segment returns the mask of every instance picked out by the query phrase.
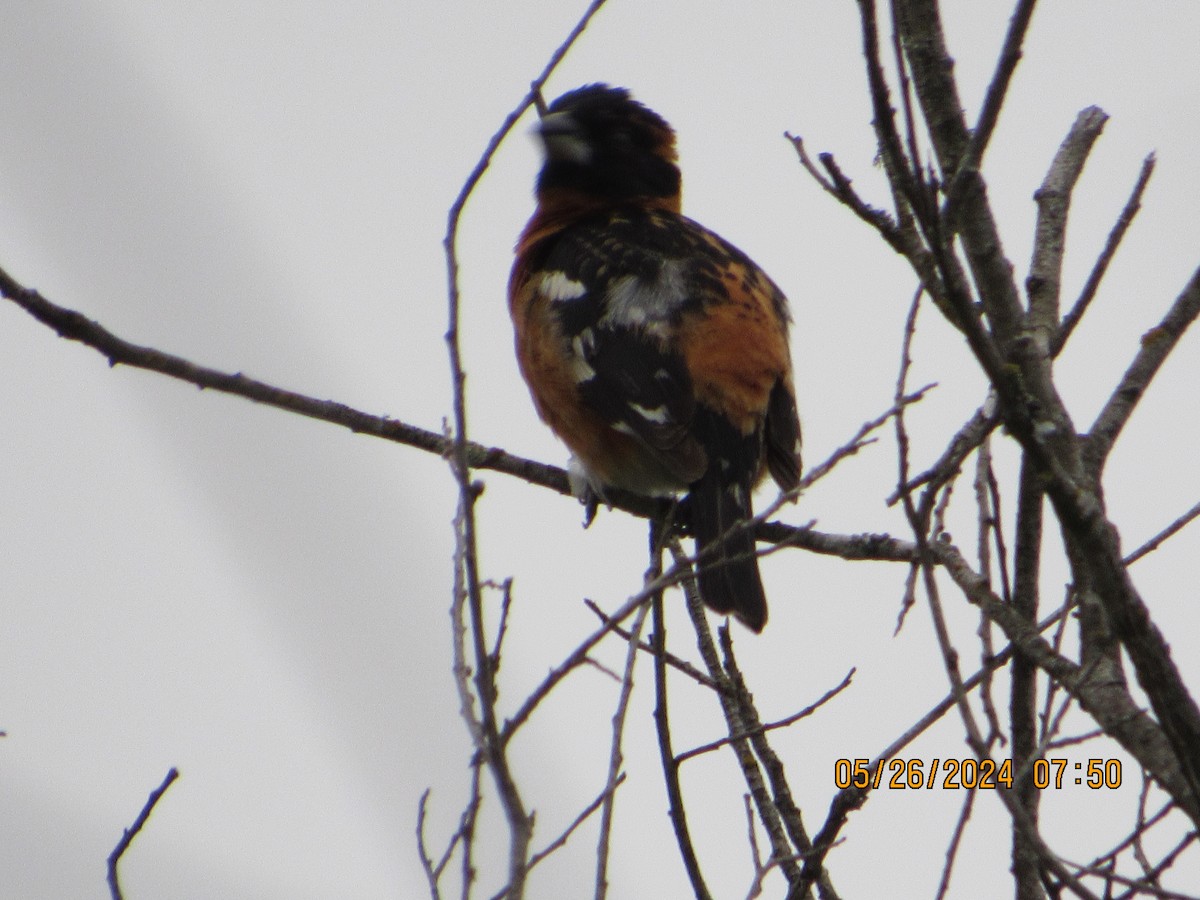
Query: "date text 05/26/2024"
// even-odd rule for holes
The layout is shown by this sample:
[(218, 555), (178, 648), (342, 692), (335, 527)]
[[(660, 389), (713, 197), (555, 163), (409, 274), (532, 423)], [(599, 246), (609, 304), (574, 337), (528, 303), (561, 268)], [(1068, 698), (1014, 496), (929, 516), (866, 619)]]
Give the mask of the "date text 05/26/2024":
[[(834, 762), (834, 783), (837, 788), (877, 789), (882, 786), (892, 789), (982, 789), (1011, 788), (1022, 773), (1014, 772), (1011, 760), (974, 759), (969, 758), (895, 759), (888, 760), (839, 759)], [(1120, 788), (1122, 779), (1120, 759), (1091, 759), (1073, 762), (1063, 758), (1042, 758), (1033, 761), (1027, 773), (1036, 789), (1061, 789), (1072, 784), (1096, 790)], [(885, 778), (885, 768), (890, 774)]]

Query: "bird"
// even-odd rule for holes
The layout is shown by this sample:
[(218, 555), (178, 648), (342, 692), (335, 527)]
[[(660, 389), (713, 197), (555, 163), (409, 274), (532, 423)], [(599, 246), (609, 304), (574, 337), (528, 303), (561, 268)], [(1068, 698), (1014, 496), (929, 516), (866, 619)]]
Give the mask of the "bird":
[(659, 115), (633, 98), (627, 89), (596, 82), (573, 90), (550, 103), (536, 128), (544, 154), (535, 189), (536, 208), (517, 241), (508, 289), (518, 365), (540, 417), (571, 451), (572, 487), (582, 500), (603, 498), (612, 487), (649, 497), (684, 497), (696, 545), (697, 583), (702, 602), (719, 614), (732, 614), (754, 632), (761, 632), (769, 616), (751, 529), (753, 489), (769, 474), (783, 491), (796, 491), (802, 474), (801, 439), (789, 344), (790, 312), (784, 293), (743, 251), (681, 213), (681, 180), (674, 129)]

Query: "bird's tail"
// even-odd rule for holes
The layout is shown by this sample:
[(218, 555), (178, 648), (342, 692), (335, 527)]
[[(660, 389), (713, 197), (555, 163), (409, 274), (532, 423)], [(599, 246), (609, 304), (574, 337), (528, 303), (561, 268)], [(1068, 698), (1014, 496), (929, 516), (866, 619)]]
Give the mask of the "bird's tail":
[(731, 472), (722, 472), (721, 464), (711, 464), (703, 477), (690, 487), (692, 524), (697, 545), (699, 592), (704, 603), (718, 613), (734, 615), (754, 632), (761, 632), (767, 621), (767, 603), (758, 567), (753, 530), (744, 524), (752, 517), (751, 498), (753, 472), (748, 470), (742, 478), (730, 478)]

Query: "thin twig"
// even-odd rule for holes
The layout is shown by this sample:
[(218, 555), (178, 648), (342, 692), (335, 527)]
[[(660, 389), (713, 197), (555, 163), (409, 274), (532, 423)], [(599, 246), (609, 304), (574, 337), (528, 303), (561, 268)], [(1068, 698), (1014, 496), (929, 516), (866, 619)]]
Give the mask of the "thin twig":
[[(1183, 893), (1159, 887), (1142, 879), (1134, 879), (1123, 876), (1109, 870), (1099, 869), (1089, 866), (1077, 866), (1079, 876), (1096, 876), (1127, 887), (1131, 890), (1120, 897), (1145, 896), (1154, 897), (1160, 900), (1200, 900), (1200, 895)], [(1194, 831), (1185, 836), (1173, 852), (1178, 853), (1197, 838)], [(1110, 892), (1107, 896), (1113, 896)]]
[(648, 611), (647, 606), (641, 606), (638, 611), (631, 626), (627, 640), (628, 644), (625, 665), (617, 707), (612, 718), (612, 737), (608, 773), (606, 781), (607, 787), (603, 804), (598, 842), (595, 893), (596, 900), (604, 900), (608, 889), (607, 871), (615, 796), (615, 788), (624, 774), (620, 771), (623, 760), (622, 740), (628, 707), (633, 687), (633, 673), (639, 647), (639, 639)]
[[(464, 583), (466, 569), (463, 561), (464, 545), (459, 537), (463, 532), (461, 526), (456, 522), (455, 533), (453, 578), (450, 610), (452, 649), (452, 674), (459, 700), (459, 712), (465, 723), (474, 749), (471, 764), (471, 787), (470, 798), (461, 818), (459, 827), (451, 837), (442, 858), (435, 868), (431, 887), (436, 898), (441, 873), (452, 855), (456, 844), (461, 841), (461, 900), (468, 900), (476, 874), (473, 864), (474, 827), (482, 800), (480, 785), (480, 771), (483, 764), (482, 748), (485, 741), (483, 727), (475, 707), (475, 697), (470, 685), (472, 671), (466, 660), (468, 628), (466, 619), (467, 595)], [(425, 800), (423, 796), (419, 810), (419, 837), (423, 827), (420, 821), (424, 816)]]
[(909, 247), (893, 219), (887, 212), (871, 206), (859, 196), (852, 186), (852, 182), (841, 170), (832, 154), (820, 153), (820, 159), (828, 174), (823, 173), (812, 161), (800, 136), (785, 132), (785, 137), (792, 145), (802, 166), (820, 187), (872, 227), (900, 254), (907, 255)]
[(769, 863), (764, 865), (758, 843), (757, 831), (755, 825), (755, 818), (751, 795), (747, 793), (743, 795), (744, 807), (747, 823), (747, 838), (751, 854), (751, 858), (754, 868), (754, 878), (748, 891), (746, 900), (754, 900), (762, 894), (763, 881), (770, 868)]
[(1172, 537), (1193, 521), (1200, 516), (1200, 503), (1198, 503), (1164, 529), (1124, 558), (1124, 565), (1130, 565), (1157, 549), (1163, 543)]
[(829, 455), (827, 459), (807, 472), (801, 482), (800, 491), (802, 492), (825, 476), (842, 460), (856, 453), (870, 442), (866, 439), (869, 434), (884, 425), (901, 410), (924, 399), (925, 395), (938, 385), (935, 383), (929, 383), (917, 390), (900, 397), (891, 408), (878, 416), (863, 423), (852, 437)]
[(1045, 746), (1045, 750), (1049, 753), (1063, 748), (1077, 746), (1108, 736), (1105, 730), (1097, 727), (1082, 734), (1059, 738), (1048, 742)]
[[(432, 789), (426, 788), (422, 793), (418, 806), (418, 812), (416, 828), (416, 835), (419, 859), (430, 889), (431, 900), (440, 900), (440, 892), (438, 882), (438, 873), (426, 847), (425, 836), (425, 829), (427, 806), (430, 795)], [(451, 850), (455, 846), (460, 834), (456, 832), (451, 841), (450, 846)]]
[(956, 204), (965, 180), (964, 173), (980, 168), (988, 144), (995, 129), (1015, 69), (1022, 55), (1021, 49), (1035, 5), (1035, 0), (1020, 0), (1010, 20), (1009, 26), (993, 77), (990, 82), (975, 126), (971, 131), (971, 138), (945, 193), (946, 197), (943, 209), (943, 216), (952, 221)]
[(1118, 855), (1129, 848), (1147, 832), (1171, 813), (1177, 807), (1169, 800), (1152, 816), (1146, 817), (1145, 805), (1149, 795), (1149, 790), (1154, 781), (1145, 770), (1141, 770), (1142, 786), (1139, 793), (1137, 820), (1133, 831), (1108, 852), (1096, 857), (1090, 865), (1098, 868), (1107, 861), (1115, 861)]
[(1051, 345), (1051, 355), (1057, 357), (1089, 307), (1097, 292), (1100, 284), (1126, 232), (1140, 208), (1142, 198), (1154, 169), (1156, 160), (1152, 152), (1143, 161), (1138, 179), (1117, 221), (1112, 228), (1079, 296), (1068, 313), (1064, 317)]
[(938, 460), (922, 473), (911, 477), (906, 483), (887, 498), (886, 503), (891, 506), (898, 502), (904, 491), (913, 491), (925, 484), (936, 482), (938, 488), (947, 480), (954, 477), (965, 460), (999, 424), (1000, 418), (996, 411), (994, 402), (988, 402), (971, 416), (954, 435)]
[(498, 584), (494, 582), (485, 582), (483, 586), (500, 590), (502, 598), (499, 619), (496, 628), (496, 633), (492, 650), (490, 655), (494, 665), (498, 666), (501, 648), (508, 629), (508, 624), (512, 603), (512, 595), (513, 581), (511, 577)]
[(583, 641), (558, 665), (554, 667), (538, 686), (526, 698), (519, 709), (505, 722), (500, 736), (502, 741), (507, 743), (518, 728), (525, 722), (540, 703), (569, 672), (585, 662), (591, 649), (608, 634), (614, 631), (619, 624), (645, 604), (656, 584), (633, 596), (618, 610), (604, 619), (604, 624)]
[(676, 758), (676, 763), (681, 763), (689, 759), (712, 751), (736, 741), (745, 739), (777, 729), (787, 727), (804, 718), (809, 716), (850, 685), (856, 669), (852, 667), (842, 681), (835, 687), (825, 692), (820, 698), (796, 713), (774, 722), (760, 724), (750, 729), (732, 734), (681, 753)]
[[(770, 747), (760, 728), (761, 721), (735, 657), (729, 626), (725, 624), (717, 628), (722, 651), (722, 668), (728, 681), (735, 689), (732, 698), (720, 697), (730, 732), (743, 731), (752, 733), (748, 740), (732, 743), (757, 812), (772, 846), (771, 862), (778, 864), (790, 886), (795, 886), (799, 877), (799, 867), (795, 860), (796, 853), (804, 854), (811, 845), (792, 798), (782, 763)], [(696, 596), (689, 599), (689, 611), (695, 624), (708, 625)], [(799, 898), (789, 890), (789, 897)]]
[(970, 818), (974, 802), (977, 795), (977, 790), (973, 788), (968, 790), (945, 855), (946, 859), (939, 882), (935, 900), (944, 900), (949, 889), (952, 871), (966, 826)]
[(163, 781), (150, 795), (132, 825), (123, 831), (123, 835), (107, 858), (107, 878), (112, 900), (122, 900), (123, 896), (119, 882), (118, 871), (118, 864), (134, 839), (145, 825), (154, 809), (162, 797), (179, 776), (178, 770), (172, 766)]
[(564, 845), (575, 831), (603, 804), (612, 798), (616, 791), (625, 781), (626, 777), (625, 773), (621, 773), (607, 785), (604, 790), (586, 807), (575, 818), (558, 836), (543, 849), (533, 854), (530, 858), (530, 865), (531, 869)]
[[(705, 687), (712, 690), (726, 690), (723, 686), (685, 660), (668, 651), (665, 655), (668, 665)], [(611, 619), (599, 606), (589, 599), (584, 598), (584, 603), (602, 622), (608, 623)], [(633, 635), (631, 631), (613, 623), (612, 631), (626, 641), (632, 640)], [(645, 639), (639, 638), (636, 642), (640, 651), (652, 654), (657, 652), (655, 647)]]
[[(679, 779), (679, 768), (672, 746), (669, 719), (665, 654), (666, 646), (666, 629), (661, 590), (652, 599), (653, 621), (653, 641), (657, 652), (655, 662), (655, 692), (656, 700), (654, 716), (664, 780), (668, 798), (668, 811), (682, 859), (693, 891), (698, 900), (712, 900), (704, 880), (688, 826)], [(652, 553), (651, 571), (656, 576), (661, 570), (661, 540), (656, 528), (652, 527), (650, 542)]]
[[(470, 795), (462, 815), (458, 832), (461, 836), (462, 851), (460, 861), (461, 883), (461, 900), (470, 900), (472, 886), (477, 874), (475, 863), (475, 833), (483, 800), (481, 787), (482, 771), (481, 762), (477, 756), (471, 766)], [(443, 865), (449, 862), (449, 855), (452, 849), (452, 843), (447, 848), (447, 855), (444, 860)]]
[[(1008, 583), (1006, 565), (1006, 550), (1004, 542), (999, 490), (996, 485), (992, 465), (990, 440), (985, 440), (980, 446), (976, 459), (975, 495), (978, 514), (978, 569), (990, 582), (991, 560), (990, 549), (994, 540), (1002, 590), (1008, 595)], [(989, 724), (989, 741), (1001, 732), (1001, 728), (992, 693), (992, 682), (990, 678), (986, 678), (979, 691), (982, 706)], [(992, 625), (985, 615), (980, 614), (980, 621), (977, 633), (980, 639), (982, 658), (987, 659), (994, 655)]]
[(872, 104), (873, 124), (879, 146), (880, 155), (889, 180), (897, 192), (912, 203), (919, 193), (913, 176), (914, 168), (913, 161), (907, 159), (900, 136), (897, 131), (886, 78), (879, 51), (879, 33), (874, 0), (857, 0), (860, 14), (861, 36), (868, 83)]
[[(608, 786), (584, 808), (566, 828), (552, 841), (545, 847), (531, 855), (527, 868), (531, 870), (567, 843), (570, 838), (574, 833), (601, 805), (625, 781), (625, 774), (621, 773), (614, 783)], [(510, 890), (511, 886), (507, 885), (498, 892), (492, 896), (491, 900), (501, 900)]]
[[(904, 117), (906, 145), (909, 166), (913, 172), (919, 172), (925, 168), (920, 147), (917, 118), (914, 110), (912, 81), (909, 73), (909, 69), (903, 49), (899, 30), (896, 25), (894, 2), (891, 9), (892, 17), (891, 41), (896, 74), (899, 82), (899, 91)], [(902, 220), (911, 214), (906, 202), (897, 192), (897, 217)]]
[(1090, 471), (1100, 473), (1112, 447), (1156, 373), (1200, 313), (1200, 269), (1197, 269), (1161, 321), (1153, 328), (1142, 336), (1140, 349), (1088, 432), (1085, 453)]

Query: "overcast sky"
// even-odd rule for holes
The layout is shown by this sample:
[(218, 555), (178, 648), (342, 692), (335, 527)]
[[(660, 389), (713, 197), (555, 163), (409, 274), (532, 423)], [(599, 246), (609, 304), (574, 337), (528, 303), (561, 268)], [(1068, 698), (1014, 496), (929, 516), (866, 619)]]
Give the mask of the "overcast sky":
[[(430, 842), (440, 848), (462, 809), (470, 750), (450, 676), (451, 477), (440, 458), (126, 368), (116, 368), (4, 302), (0, 312), (0, 726), (0, 879), (13, 898), (103, 897), (104, 858), (171, 765), (183, 772), (123, 864), (128, 898), (387, 898), (425, 895), (413, 834), (420, 792), (431, 787)], [(573, 3), (3, 2), (0, 22), (0, 267), (134, 342), (435, 430), (450, 412), (442, 239), (447, 209), (484, 146), (586, 5)], [(783, 131), (803, 134), (812, 152), (831, 150), (865, 196), (887, 205), (869, 123), (853, 2), (610, 2), (548, 85), (550, 96), (597, 79), (627, 86), (678, 128), (687, 212), (749, 252), (792, 298), (797, 382), (808, 462), (816, 463), (891, 402), (901, 325), (915, 284), (903, 265), (803, 173)], [(985, 171), (1009, 252), (1023, 278), (1035, 211), (1031, 197), (1078, 110), (1095, 103), (1112, 115), (1073, 205), (1065, 294), (1075, 294), (1150, 150), (1159, 164), (1136, 227), (1058, 371), (1073, 416), (1086, 428), (1138, 344), (1198, 265), (1200, 4), (1048, 0), (1038, 12)], [(919, 609), (893, 638), (905, 569), (784, 553), (763, 563), (773, 618), (764, 636), (736, 635), (763, 716), (794, 713), (858, 667), (854, 688), (827, 711), (777, 737), (810, 827), (818, 827), (833, 793), (832, 760), (873, 756), (946, 693), (927, 614)], [(584, 533), (576, 503), (490, 473), (479, 513), (485, 576), (515, 579), (516, 598), (501, 687), (512, 704), (595, 625), (583, 597), (613, 609), (639, 588), (645, 564), (643, 525), (610, 512)], [(536, 418), (512, 356), (504, 289), (514, 240), (529, 212), (538, 157), (525, 120), (503, 146), (465, 212), (460, 251), (472, 438), (559, 465), (567, 454)], [(1129, 549), (1155, 533), (1200, 496), (1195, 393), (1200, 343), (1193, 334), (1178, 348), (1111, 459), (1108, 504)], [(616, 685), (589, 668), (549, 703), (513, 747), (542, 845), (601, 789)], [(856, 817), (827, 862), (844, 897), (933, 895), (960, 796), (939, 791), (923, 796), (881, 792)], [(614, 897), (686, 896), (686, 883), (667, 824), (644, 669), (633, 704), (611, 879)], [(916, 459), (928, 463), (985, 394), (965, 347), (926, 310), (911, 382), (941, 384), (914, 418)], [(895, 486), (895, 452), (886, 438), (783, 514), (837, 532), (906, 531), (884, 499)], [(712, 802), (694, 827), (717, 897), (743, 896), (750, 879), (740, 792), (729, 754), (687, 763), (683, 787)], [(1194, 567), (1200, 532), (1184, 532), (1134, 573), (1192, 688), (1200, 688)], [(1008, 2), (948, 0), (947, 31), (972, 119), (1003, 36)], [(1004, 821), (994, 798), (982, 797), (962, 852), (957, 897), (1011, 897)], [(1077, 788), (1043, 801), (1062, 853), (1096, 846), (1082, 826), (1132, 801)], [(530, 898), (587, 896), (595, 832), (587, 829), (531, 881)], [(718, 738), (723, 727), (711, 698), (679, 682), (677, 749)], [(959, 723), (949, 720), (909, 755), (966, 756)], [(677, 597), (670, 613), (680, 653), (691, 654)], [(1057, 602), (1066, 574), (1047, 572), (1047, 604)], [(950, 610), (969, 647), (974, 611)], [(999, 441), (998, 466), (1011, 475), (1015, 454)]]

